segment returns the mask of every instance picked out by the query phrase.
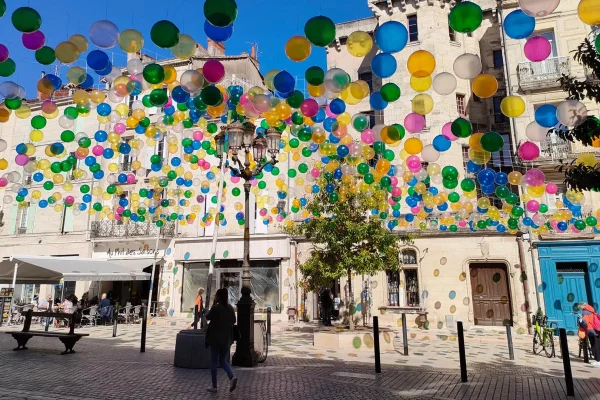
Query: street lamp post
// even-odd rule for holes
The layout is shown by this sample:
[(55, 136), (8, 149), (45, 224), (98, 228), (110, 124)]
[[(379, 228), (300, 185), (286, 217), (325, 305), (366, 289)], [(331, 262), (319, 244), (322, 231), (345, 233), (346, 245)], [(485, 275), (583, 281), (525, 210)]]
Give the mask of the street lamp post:
[[(221, 158), (225, 150), (225, 129), (229, 138), (229, 148), (232, 153), (232, 161), (236, 163), (238, 168), (230, 166), (233, 175), (244, 179), (245, 207), (244, 242), (244, 248), (242, 270), (242, 282), (241, 297), (237, 305), (238, 316), (237, 320), (240, 334), (232, 360), (233, 365), (243, 367), (253, 367), (257, 365), (257, 356), (254, 350), (254, 316), (255, 302), (251, 299), (250, 270), (250, 231), (249, 227), (250, 209), (249, 198), (251, 185), (250, 181), (262, 172), (267, 165), (273, 165), (277, 163), (277, 156), (280, 150), (281, 133), (273, 128), (268, 129), (264, 135), (255, 135), (255, 126), (248, 122), (243, 123), (235, 122), (226, 127), (222, 127), (220, 132), (215, 138), (217, 154)], [(239, 159), (238, 154), (240, 150), (244, 150), (244, 163)], [(250, 155), (251, 151), (256, 165), (251, 169)]]

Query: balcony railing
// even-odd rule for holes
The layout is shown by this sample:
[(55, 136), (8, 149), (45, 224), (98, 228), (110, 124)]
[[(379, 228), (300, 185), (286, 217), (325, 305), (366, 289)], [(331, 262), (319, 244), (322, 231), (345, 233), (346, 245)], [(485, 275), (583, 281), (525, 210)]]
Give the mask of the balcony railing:
[(117, 221), (93, 221), (91, 225), (91, 238), (119, 238), (142, 237), (156, 237), (160, 230), (160, 236), (165, 237), (173, 237), (175, 234), (175, 222), (166, 222), (162, 228), (158, 228), (155, 223), (150, 222), (136, 222), (130, 221), (124, 224)]
[(550, 88), (560, 86), (558, 80), (563, 74), (567, 75), (570, 74), (570, 57), (553, 57), (540, 62), (523, 62), (518, 64), (517, 71), (519, 79), (519, 85), (524, 90), (530, 90)]

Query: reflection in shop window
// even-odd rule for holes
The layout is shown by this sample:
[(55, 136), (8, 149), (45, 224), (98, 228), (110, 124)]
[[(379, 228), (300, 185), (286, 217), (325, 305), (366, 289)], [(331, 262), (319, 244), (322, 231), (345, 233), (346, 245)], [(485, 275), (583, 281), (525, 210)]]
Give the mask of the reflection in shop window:
[(388, 306), (393, 307), (400, 306), (399, 288), (400, 280), (400, 273), (397, 271), (390, 271), (386, 271), (388, 287)]
[(406, 293), (406, 307), (417, 307), (420, 305), (419, 296), (419, 287), (417, 273), (417, 269), (405, 269), (404, 272), (405, 283)]

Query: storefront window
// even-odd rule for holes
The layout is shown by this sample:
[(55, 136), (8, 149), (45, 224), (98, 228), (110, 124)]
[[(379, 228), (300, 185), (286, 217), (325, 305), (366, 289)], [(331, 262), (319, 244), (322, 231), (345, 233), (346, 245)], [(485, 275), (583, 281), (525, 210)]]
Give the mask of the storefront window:
[(417, 269), (404, 269), (404, 273), (406, 292), (406, 307), (417, 307), (420, 305), (419, 296), (419, 287), (417, 273)]
[(256, 310), (261, 311), (271, 307), (273, 312), (280, 312), (281, 308), (279, 290), (279, 262), (269, 261), (253, 261), (251, 264), (251, 281), (252, 295), (253, 299), (256, 303)]
[(388, 288), (388, 306), (395, 307), (400, 306), (399, 299), (399, 291), (400, 275), (398, 271), (386, 271), (387, 280)]
[[(198, 288), (203, 288), (206, 290), (207, 286), (209, 263), (190, 263), (184, 265), (183, 274), (183, 286), (181, 306), (181, 312), (192, 312), (195, 304)], [(216, 288), (216, 273), (213, 277), (213, 288)], [(213, 290), (214, 295), (215, 290)]]

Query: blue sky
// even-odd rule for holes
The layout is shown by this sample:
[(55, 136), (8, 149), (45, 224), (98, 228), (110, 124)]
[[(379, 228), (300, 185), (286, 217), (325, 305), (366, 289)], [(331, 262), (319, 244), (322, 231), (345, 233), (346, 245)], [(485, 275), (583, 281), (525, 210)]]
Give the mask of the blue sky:
[[(167, 19), (175, 23), (181, 31), (194, 37), (200, 43), (206, 46), (206, 37), (203, 30), (204, 18), (202, 0), (99, 0), (65, 1), (30, 0), (9, 2), (6, 13), (0, 20), (0, 42), (9, 48), (10, 56), (18, 65), (14, 75), (6, 80), (13, 80), (26, 88), (28, 99), (36, 96), (36, 83), (42, 71), (53, 72), (55, 66), (42, 66), (35, 61), (34, 52), (23, 47), (20, 33), (14, 28), (10, 18), (16, 7), (28, 5), (40, 12), (42, 19), (41, 31), (46, 35), (47, 45), (53, 47), (78, 32), (88, 37), (89, 28), (93, 22), (102, 19), (112, 20), (121, 30), (134, 28), (142, 32), (146, 40), (144, 51), (150, 54), (157, 54), (159, 58), (171, 57), (170, 50), (158, 48), (151, 42), (149, 32), (153, 23), (162, 19)], [(288, 38), (295, 35), (302, 35), (305, 22), (314, 15), (328, 15), (335, 23), (366, 17), (372, 15), (367, 6), (367, 0), (238, 0), (239, 15), (234, 25), (234, 34), (226, 43), (226, 53), (231, 55), (250, 51), (251, 41), (259, 44), (259, 58), (262, 73), (274, 68), (287, 70), (294, 75), (302, 75), (311, 64), (325, 66), (325, 49), (313, 48), (311, 56), (302, 63), (291, 62), (285, 55), (284, 47)], [(107, 51), (113, 58), (115, 65), (125, 65), (126, 57), (117, 47)], [(74, 65), (85, 67), (85, 54)], [(60, 74), (64, 78), (67, 68), (63, 67)], [(95, 49), (94, 45), (90, 43), (90, 50)], [(96, 81), (97, 75), (92, 73)]]

